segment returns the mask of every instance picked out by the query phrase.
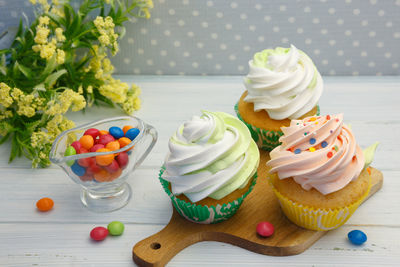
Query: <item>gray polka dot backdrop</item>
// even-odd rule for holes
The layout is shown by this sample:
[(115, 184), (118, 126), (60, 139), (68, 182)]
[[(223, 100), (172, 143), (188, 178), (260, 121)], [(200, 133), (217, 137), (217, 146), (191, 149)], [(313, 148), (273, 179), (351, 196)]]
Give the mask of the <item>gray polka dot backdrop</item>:
[[(400, 75), (400, 0), (286, 0), (277, 1), (245, 0), (222, 1), (218, 0), (199, 1), (195, 0), (154, 0), (154, 7), (150, 20), (138, 20), (134, 19), (126, 24), (126, 36), (120, 42), (120, 52), (113, 59), (118, 74), (194, 75), (242, 75), (247, 73), (249, 60), (255, 53), (264, 49), (279, 46), (288, 47), (292, 44), (304, 51), (311, 57), (322, 75)], [(0, 0), (0, 34), (10, 27), (16, 27), (23, 11), (28, 18), (32, 18), (32, 9), (28, 0)]]

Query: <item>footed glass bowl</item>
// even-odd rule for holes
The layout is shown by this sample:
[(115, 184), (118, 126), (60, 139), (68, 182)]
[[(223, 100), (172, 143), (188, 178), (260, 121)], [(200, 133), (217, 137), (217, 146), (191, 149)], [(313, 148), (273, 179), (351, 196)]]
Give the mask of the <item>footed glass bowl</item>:
[[(61, 167), (68, 175), (71, 179), (82, 187), (81, 194), (81, 202), (89, 209), (96, 212), (108, 212), (120, 209), (128, 203), (131, 197), (131, 189), (126, 180), (129, 176), (143, 161), (152, 149), (157, 139), (157, 132), (154, 127), (135, 117), (125, 116), (100, 120), (85, 124), (63, 132), (57, 137), (52, 146), (50, 154), (50, 160)], [(86, 130), (93, 128), (108, 131), (111, 126), (116, 126), (122, 128), (125, 126), (131, 126), (139, 130), (139, 134), (129, 143), (125, 146), (117, 150), (106, 152), (91, 152), (79, 154), (78, 150), (76, 155), (64, 156), (67, 149), (73, 142), (79, 140), (83, 135)], [(114, 163), (107, 166), (102, 159), (112, 157), (118, 164)], [(94, 143), (99, 142), (99, 137), (97, 137)]]

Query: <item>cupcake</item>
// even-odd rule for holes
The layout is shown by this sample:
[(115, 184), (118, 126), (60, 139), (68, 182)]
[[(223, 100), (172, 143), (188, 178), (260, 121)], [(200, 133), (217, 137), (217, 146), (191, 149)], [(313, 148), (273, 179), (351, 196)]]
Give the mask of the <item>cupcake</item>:
[(291, 45), (291, 48), (285, 48), (267, 49), (255, 54), (252, 60), (249, 61), (249, 72), (243, 81), (246, 88), (235, 108), (238, 117), (248, 126), (253, 138), (261, 149), (270, 151), (274, 148), (279, 145), (279, 138), (282, 134), (280, 127), (289, 126), (291, 119), (301, 119), (310, 116), (319, 115), (319, 108), (317, 104), (322, 93), (323, 83), (321, 76), (310, 58), (302, 51)]
[(195, 116), (181, 125), (169, 141), (169, 150), (159, 176), (162, 186), (171, 199), (174, 206), (178, 213), (189, 221), (206, 224), (215, 223), (226, 220), (232, 216), (238, 210), (244, 199), (251, 191), (255, 184), (257, 176), (256, 172), (259, 161), (259, 151), (246, 126), (238, 119), (228, 114), (221, 112), (213, 112), (203, 111), (201, 116)]
[(283, 143), (270, 152), (271, 160), (267, 162), (270, 174), (269, 180), (274, 192), (278, 198), (284, 213), (292, 222), (307, 229), (323, 231), (337, 228), (345, 223), (368, 195), (371, 184), (370, 174), (366, 168), (364, 153), (358, 145), (350, 128), (343, 124), (343, 114), (338, 115), (316, 116), (308, 117), (302, 120), (292, 120), (289, 127), (282, 127), (283, 135), (279, 140)]

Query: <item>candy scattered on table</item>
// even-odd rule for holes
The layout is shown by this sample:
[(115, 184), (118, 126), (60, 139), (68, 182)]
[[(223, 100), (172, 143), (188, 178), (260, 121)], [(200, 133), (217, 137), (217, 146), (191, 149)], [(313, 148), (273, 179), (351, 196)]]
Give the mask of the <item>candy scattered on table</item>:
[(54, 201), (50, 198), (49, 198), (46, 197), (41, 199), (36, 202), (37, 209), (42, 212), (46, 212), (52, 209), (54, 205)]
[(359, 230), (353, 230), (348, 233), (348, 238), (350, 242), (356, 245), (360, 245), (366, 242), (367, 241), (367, 237), (365, 233)]
[[(119, 153), (111, 153), (130, 144), (139, 134), (140, 130), (130, 125), (127, 125), (122, 128), (115, 126), (110, 127), (107, 131), (94, 128), (87, 129), (79, 139), (66, 148), (64, 156), (69, 156), (79, 154), (105, 152), (109, 153), (105, 155), (100, 155), (67, 161), (67, 165), (70, 166), (72, 172), (80, 178), (84, 182), (110, 182), (121, 176), (123, 170), (129, 163), (129, 156), (126, 151)], [(133, 145), (129, 150), (134, 149)]]
[(107, 237), (108, 233), (108, 229), (104, 227), (96, 227), (91, 230), (90, 235), (91, 238), (96, 241), (101, 241), (105, 239)]
[(110, 235), (115, 236), (119, 236), (123, 234), (124, 230), (124, 224), (122, 222), (116, 221), (112, 221), (114, 222), (109, 223), (107, 227), (108, 230)]
[(256, 228), (257, 234), (263, 237), (267, 237), (271, 236), (274, 232), (274, 227), (270, 222), (264, 221), (259, 223), (258, 223)]

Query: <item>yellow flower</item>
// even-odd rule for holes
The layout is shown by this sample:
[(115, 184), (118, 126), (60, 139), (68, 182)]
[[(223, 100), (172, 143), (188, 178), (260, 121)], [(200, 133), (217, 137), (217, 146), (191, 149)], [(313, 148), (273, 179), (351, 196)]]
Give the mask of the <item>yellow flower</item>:
[(89, 94), (93, 93), (93, 87), (91, 85), (87, 87), (87, 91)]
[(10, 92), (11, 88), (6, 84), (2, 82), (0, 84), (0, 104), (4, 106), (6, 108), (10, 106), (13, 102), (13, 98), (10, 96)]
[(60, 5), (59, 0), (52, 0), (52, 3), (55, 5)]
[(83, 88), (81, 84), (78, 88), (78, 92), (79, 94), (83, 94)]
[(100, 86), (99, 90), (100, 94), (101, 94), (116, 103), (121, 103), (125, 102), (127, 95), (128, 90), (129, 88), (128, 84), (112, 78), (111, 79), (107, 81), (104, 85)]
[(149, 13), (148, 8), (143, 8), (143, 11), (145, 15), (146, 20), (147, 18), (148, 20), (151, 16), (150, 11)]
[(109, 36), (105, 35), (100, 35), (98, 39), (101, 44), (105, 46), (108, 46), (110, 44), (110, 40)]
[(36, 5), (37, 3), (37, 1), (35, 0), (28, 0), (32, 3), (30, 4)]
[[(41, 26), (44, 25), (48, 25), (50, 21), (50, 18), (46, 16), (42, 16), (40, 17), (39, 18), (39, 23)], [(46, 2), (47, 4), (47, 1)]]
[(36, 131), (38, 132), (33, 132), (31, 138), (31, 145), (33, 148), (45, 146), (43, 145), (50, 143), (50, 137), (46, 132), (42, 131)]
[(59, 49), (57, 49), (57, 55), (56, 60), (58, 64), (63, 64), (65, 60), (65, 52), (63, 50)]
[(36, 27), (36, 34), (34, 40), (36, 44), (46, 44), (47, 42), (47, 38), (50, 32), (51, 31), (47, 28), (39, 25), (39, 26)]
[(152, 0), (147, 0), (147, 5), (151, 10), (154, 6), (154, 5)]
[(52, 42), (45, 45), (43, 45), (40, 51), (40, 57), (48, 60), (53, 56), (56, 50), (56, 45)]
[(61, 28), (56, 28), (55, 32), (56, 34), (57, 41), (62, 42), (66, 40), (66, 38), (63, 34), (63, 29)]

